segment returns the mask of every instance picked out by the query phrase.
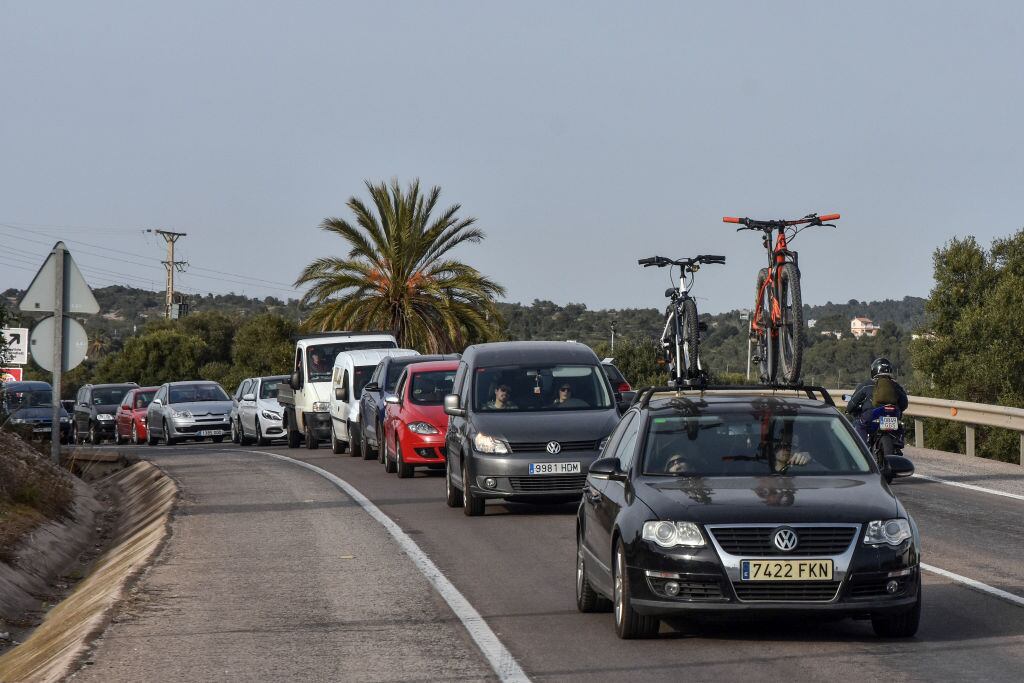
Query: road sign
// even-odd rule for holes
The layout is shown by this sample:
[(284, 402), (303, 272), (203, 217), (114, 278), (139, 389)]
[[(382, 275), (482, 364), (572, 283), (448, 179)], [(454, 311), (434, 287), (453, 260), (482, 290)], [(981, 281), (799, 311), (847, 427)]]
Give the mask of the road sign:
[(0, 382), (21, 382), (23, 377), (23, 372), (22, 368), (0, 368)]
[[(85, 359), (88, 346), (88, 338), (84, 327), (74, 319), (65, 316), (63, 328), (63, 371), (67, 371), (76, 367)], [(54, 316), (41, 320), (32, 330), (30, 337), (30, 346), (33, 358), (38, 365), (46, 370), (53, 371), (54, 327)]]
[(25, 365), (28, 361), (28, 340), (29, 336), (27, 328), (4, 328), (2, 331), (7, 343), (6, 355), (1, 361), (15, 365)]
[[(63, 281), (64, 285), (64, 313), (93, 314), (99, 311), (98, 303), (70, 253), (63, 248), (63, 243), (59, 242), (37, 273), (19, 304), (20, 310), (28, 312), (53, 312), (56, 304), (56, 271), (58, 246), (64, 255)], [(38, 360), (38, 356), (34, 352), (34, 356)]]

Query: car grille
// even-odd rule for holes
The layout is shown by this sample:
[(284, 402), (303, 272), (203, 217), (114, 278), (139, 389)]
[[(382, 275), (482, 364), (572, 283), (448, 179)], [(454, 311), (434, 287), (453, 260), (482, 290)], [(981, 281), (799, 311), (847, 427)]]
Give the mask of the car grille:
[(572, 475), (551, 475), (516, 477), (509, 478), (512, 489), (516, 492), (559, 492), (574, 493), (581, 492), (586, 479), (586, 474), (574, 474)]
[(796, 602), (831, 601), (835, 596), (841, 583), (837, 582), (803, 582), (787, 581), (785, 582), (734, 582), (733, 585), (739, 600), (749, 602), (759, 601), (782, 602)]
[(226, 431), (230, 430), (230, 425), (226, 422), (222, 423), (218, 422), (213, 422), (209, 423), (183, 426), (176, 426), (174, 431), (182, 434), (193, 433), (204, 430), (221, 430)]
[(739, 556), (754, 556), (775, 555), (798, 556), (833, 555), (841, 554), (847, 550), (857, 531), (856, 527), (849, 526), (839, 527), (803, 527), (795, 525), (791, 526), (798, 535), (798, 545), (795, 550), (784, 553), (778, 550), (772, 542), (772, 536), (778, 527), (713, 527), (708, 529), (723, 550), (729, 554)]
[[(650, 576), (646, 577), (653, 592), (660, 597), (669, 599), (685, 601), (720, 601), (726, 599), (722, 589), (720, 576), (684, 576), (678, 579), (673, 579)], [(679, 585), (679, 591), (677, 595), (669, 595), (665, 588), (665, 584), (672, 580)]]
[[(853, 577), (848, 585), (847, 594), (850, 599), (868, 599), (881, 597), (886, 598), (897, 598), (905, 596), (907, 591), (909, 576), (894, 577), (890, 578), (886, 575), (875, 575), (871, 576)], [(890, 580), (896, 580), (898, 589), (892, 593), (887, 591), (886, 586)]]
[[(592, 440), (582, 441), (557, 441), (561, 447), (560, 452), (575, 451), (585, 451), (598, 450), (599, 441)], [(541, 442), (515, 442), (509, 443), (513, 452), (545, 452), (549, 441)]]

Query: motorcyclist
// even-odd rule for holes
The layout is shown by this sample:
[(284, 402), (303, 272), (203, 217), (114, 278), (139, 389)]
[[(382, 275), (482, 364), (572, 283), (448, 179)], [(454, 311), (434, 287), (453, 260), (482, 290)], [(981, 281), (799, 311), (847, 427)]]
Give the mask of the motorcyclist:
[(868, 442), (867, 422), (875, 408), (884, 405), (896, 405), (901, 413), (906, 410), (909, 404), (907, 394), (903, 387), (893, 379), (893, 366), (887, 358), (879, 357), (873, 361), (871, 368), (871, 380), (861, 383), (857, 388), (847, 404), (846, 412), (853, 418), (855, 428), (864, 440)]

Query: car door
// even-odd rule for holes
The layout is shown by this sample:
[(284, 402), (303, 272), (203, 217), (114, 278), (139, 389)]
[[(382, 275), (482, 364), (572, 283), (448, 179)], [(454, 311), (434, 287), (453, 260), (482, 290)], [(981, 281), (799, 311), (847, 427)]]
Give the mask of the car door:
[(77, 392), (76, 403), (73, 417), (77, 431), (81, 434), (87, 433), (88, 428), (89, 409), (90, 403), (88, 396), (89, 394), (89, 387), (83, 387)]
[[(243, 384), (242, 393), (239, 399), (239, 406), (238, 410), (243, 427), (243, 431), (247, 434), (255, 434), (255, 411), (256, 405), (255, 396), (258, 389), (259, 380), (256, 378), (249, 378)], [(246, 400), (246, 396), (254, 397), (250, 400)]]
[(117, 410), (115, 424), (115, 443), (121, 435), (130, 435), (131, 430), (132, 410), (132, 406), (135, 394), (135, 391), (128, 391), (123, 398)]
[[(607, 509), (604, 505), (608, 487), (613, 482), (588, 476), (584, 487), (582, 504), (583, 508), (583, 519), (582, 542), (589, 555), (599, 563), (599, 576), (603, 577), (607, 576), (609, 581), (611, 573), (610, 566), (611, 557), (610, 552), (611, 541), (610, 536), (611, 530), (609, 525), (602, 519), (602, 515), (607, 514)], [(625, 415), (610, 435), (600, 457), (614, 457), (622, 440), (623, 436), (636, 420), (636, 412), (634, 411)]]
[[(377, 411), (377, 398), (380, 394), (380, 385), (382, 373), (387, 364), (382, 360), (376, 367), (360, 399), (360, 425), (362, 433), (366, 435), (366, 439), (369, 444), (379, 446), (379, 439), (376, 433)], [(373, 390), (375, 386), (379, 388)]]
[[(449, 416), (445, 450), (449, 469), (453, 481), (461, 482), (465, 449), (469, 449), (468, 430), (468, 411), (466, 416)], [(453, 383), (452, 393), (460, 397), (460, 405), (462, 409), (467, 409), (468, 398), (471, 381), (468, 365), (461, 361)]]
[(163, 430), (163, 415), (164, 405), (167, 399), (167, 385), (163, 385), (156, 393), (147, 410), (147, 431), (156, 435), (166, 436)]
[[(608, 562), (610, 567), (612, 552), (612, 538), (615, 522), (619, 512), (626, 504), (627, 486), (632, 486), (627, 482), (605, 479), (600, 498), (595, 504), (595, 520), (597, 527), (594, 550), (603, 563)], [(609, 456), (617, 458), (623, 471), (629, 472), (634, 457), (642, 421), (637, 412), (633, 411), (623, 420), (625, 424), (618, 442)]]
[(394, 444), (396, 439), (398, 424), (400, 420), (402, 404), (404, 400), (406, 386), (408, 382), (409, 374), (408, 365), (400, 376), (396, 385), (394, 395), (399, 401), (399, 403), (391, 403), (385, 404), (384, 415), (384, 433), (383, 438), (385, 444)]

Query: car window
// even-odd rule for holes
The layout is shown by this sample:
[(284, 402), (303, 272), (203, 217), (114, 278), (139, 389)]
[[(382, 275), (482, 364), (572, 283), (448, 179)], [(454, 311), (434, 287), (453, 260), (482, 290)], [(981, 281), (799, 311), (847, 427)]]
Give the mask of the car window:
[(631, 466), (636, 448), (637, 439), (640, 432), (639, 426), (641, 421), (635, 417), (627, 423), (620, 439), (615, 447), (614, 453), (612, 457), (616, 457), (619, 461), (621, 469), (625, 471)]
[(403, 396), (408, 374), (403, 367), (403, 372), (399, 376), (396, 382), (394, 392), (397, 396), (401, 397)]
[(271, 380), (263, 379), (260, 385), (259, 398), (262, 399), (276, 399), (278, 395), (279, 387), (282, 380)]
[(94, 388), (92, 392), (91, 401), (92, 405), (110, 405), (120, 403), (124, 396), (131, 389), (123, 387), (117, 387), (113, 388)]
[(508, 411), (605, 410), (613, 407), (606, 377), (597, 365), (571, 364), (528, 364), (477, 368), (474, 374), (473, 402), (475, 411)]
[(134, 398), (134, 408), (138, 409), (147, 407), (156, 395), (156, 391), (149, 391), (145, 392), (136, 392)]
[(193, 402), (201, 402), (231, 400), (217, 384), (195, 384), (193, 385), (186, 385), (171, 387), (169, 394), (169, 403), (173, 404)]
[(792, 409), (775, 414), (769, 409), (760, 409), (753, 412), (712, 414), (653, 416), (649, 422), (643, 465), (644, 474), (695, 476), (761, 476), (773, 474), (852, 474), (870, 472), (870, 466), (853, 436), (838, 415), (793, 414)]
[(456, 370), (442, 370), (417, 372), (411, 376), (411, 381), (409, 397), (412, 402), (421, 405), (442, 405), (444, 397), (451, 392)]
[(610, 381), (614, 384), (625, 382), (625, 379), (621, 372), (613, 365), (609, 364), (603, 364), (604, 370)]
[(123, 408), (127, 408), (131, 405), (133, 397), (132, 393), (128, 393), (122, 400), (119, 407)]
[(615, 452), (623, 434), (632, 421), (636, 419), (636, 412), (628, 412), (617, 425), (608, 438), (608, 440), (603, 449), (600, 457), (611, 457)]

